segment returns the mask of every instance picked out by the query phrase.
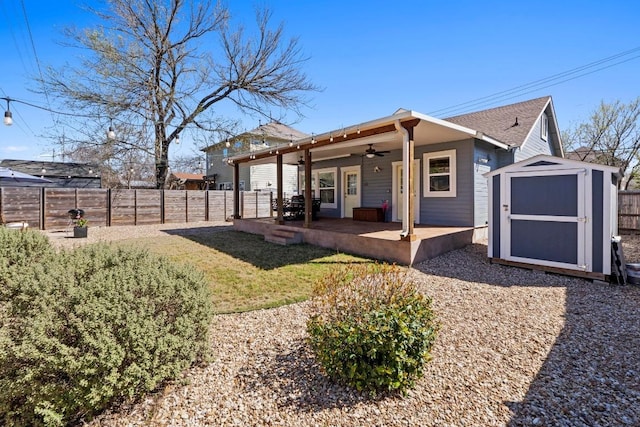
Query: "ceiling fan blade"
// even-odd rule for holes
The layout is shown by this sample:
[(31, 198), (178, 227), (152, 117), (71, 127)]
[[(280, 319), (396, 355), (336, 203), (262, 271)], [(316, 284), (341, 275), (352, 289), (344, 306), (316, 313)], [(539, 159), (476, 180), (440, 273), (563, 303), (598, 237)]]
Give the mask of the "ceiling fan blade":
[(377, 152), (373, 153), (377, 156), (382, 157), (384, 156), (384, 152), (375, 151)]

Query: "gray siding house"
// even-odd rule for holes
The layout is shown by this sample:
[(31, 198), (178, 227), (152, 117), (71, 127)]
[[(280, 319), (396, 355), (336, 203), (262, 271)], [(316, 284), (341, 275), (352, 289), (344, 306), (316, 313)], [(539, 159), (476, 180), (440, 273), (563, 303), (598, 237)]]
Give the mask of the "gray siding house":
[[(272, 121), (266, 124), (262, 124), (251, 130), (215, 143), (201, 150), (206, 153), (207, 167), (206, 175), (209, 181), (215, 183), (211, 189), (222, 190), (233, 190), (233, 169), (226, 160), (239, 153), (252, 153), (283, 145), (287, 145), (308, 135), (276, 121)], [(277, 191), (276, 182), (276, 164), (257, 164), (241, 169), (239, 179), (239, 190), (244, 191)], [(283, 192), (288, 193), (294, 193), (298, 188), (298, 159), (293, 159), (289, 164), (283, 165)]]
[(489, 189), (484, 174), (496, 169), (536, 155), (563, 156), (556, 118), (551, 97), (549, 96), (444, 119), (440, 119), (410, 110), (401, 109), (389, 116), (300, 139), (291, 144), (283, 144), (230, 156), (229, 160), (241, 180), (248, 168), (263, 164), (291, 164), (302, 158), (304, 165), (299, 171), (300, 194), (310, 194), (321, 202), (319, 217), (352, 218), (356, 208), (384, 208), (384, 220), (402, 223), (401, 238), (411, 240), (414, 224), (486, 228), (489, 219), (488, 204)]

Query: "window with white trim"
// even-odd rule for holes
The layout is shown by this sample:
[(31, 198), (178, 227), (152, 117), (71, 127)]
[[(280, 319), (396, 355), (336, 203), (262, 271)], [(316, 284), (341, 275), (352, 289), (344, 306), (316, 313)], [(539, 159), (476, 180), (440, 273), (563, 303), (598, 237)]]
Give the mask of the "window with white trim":
[(424, 161), (424, 182), (423, 189), (424, 197), (456, 197), (456, 150), (448, 150), (444, 151), (429, 153), (424, 153), (423, 157)]
[[(321, 201), (321, 208), (337, 208), (337, 178), (337, 168), (329, 168), (327, 169), (313, 170), (311, 176), (312, 179), (311, 184), (313, 198), (319, 198)], [(300, 173), (300, 187), (299, 192), (304, 195), (305, 184), (304, 173)]]
[(540, 128), (540, 136), (543, 140), (547, 141), (548, 135), (548, 117), (544, 112), (541, 117)]

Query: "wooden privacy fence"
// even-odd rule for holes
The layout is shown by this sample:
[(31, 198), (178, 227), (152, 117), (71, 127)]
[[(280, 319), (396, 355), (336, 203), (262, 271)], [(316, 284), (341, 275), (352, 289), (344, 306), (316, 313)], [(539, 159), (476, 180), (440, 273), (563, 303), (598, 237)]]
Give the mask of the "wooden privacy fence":
[(640, 191), (637, 190), (618, 191), (618, 227), (621, 232), (627, 232), (629, 233), (640, 232)]
[[(81, 209), (85, 211), (85, 217), (91, 226), (142, 225), (148, 224), (179, 223), (202, 221), (224, 221), (233, 215), (233, 192), (213, 190), (209, 191), (194, 190), (110, 189), (79, 189), (57, 188), (14, 187), (0, 187), (0, 218), (5, 222), (27, 221), (30, 227), (46, 230), (65, 229), (70, 226), (69, 209)], [(243, 218), (257, 218), (274, 216), (271, 209), (273, 196), (271, 192), (248, 192), (240, 192), (240, 213)]]

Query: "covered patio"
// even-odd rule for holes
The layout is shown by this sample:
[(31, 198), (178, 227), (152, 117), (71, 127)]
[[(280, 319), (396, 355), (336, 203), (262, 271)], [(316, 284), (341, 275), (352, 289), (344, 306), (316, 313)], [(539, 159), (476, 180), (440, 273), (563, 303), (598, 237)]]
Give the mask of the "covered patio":
[(246, 219), (236, 218), (234, 222), (234, 229), (250, 233), (264, 235), (266, 240), (281, 244), (304, 243), (334, 249), (338, 251), (364, 256), (405, 265), (412, 265), (449, 251), (463, 247), (485, 237), (486, 228), (462, 227), (447, 227), (416, 225), (413, 230), (415, 238), (411, 240), (399, 238), (402, 228), (402, 223), (394, 222), (372, 222), (333, 218), (321, 218), (306, 225), (304, 220), (293, 220), (280, 224), (272, 218)]

